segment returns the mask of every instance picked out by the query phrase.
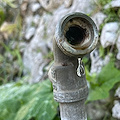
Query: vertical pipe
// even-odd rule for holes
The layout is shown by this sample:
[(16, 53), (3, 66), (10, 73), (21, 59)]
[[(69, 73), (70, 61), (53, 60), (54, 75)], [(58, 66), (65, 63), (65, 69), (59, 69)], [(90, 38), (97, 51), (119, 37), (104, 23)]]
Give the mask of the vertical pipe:
[(86, 101), (82, 100), (81, 101), (70, 103), (60, 103), (60, 108), (61, 116), (61, 120), (87, 120), (87, 115), (86, 115), (84, 102)]
[[(81, 13), (72, 13), (74, 14), (65, 15), (67, 16), (63, 17), (57, 26), (55, 35), (55, 39), (53, 41), (54, 62), (53, 66), (50, 68), (49, 73), (49, 77), (51, 81), (53, 84), (53, 90), (54, 98), (58, 103), (59, 101), (60, 109), (61, 120), (87, 120), (87, 116), (85, 110), (85, 106), (84, 104), (86, 99), (88, 95), (88, 89), (85, 74), (84, 66), (82, 62), (81, 61), (79, 66), (78, 60), (79, 56), (81, 58), (86, 54), (92, 51), (95, 47), (97, 43), (97, 40), (98, 36), (96, 27), (93, 21), (87, 16)], [(77, 69), (80, 65), (79, 69), (80, 75), (77, 74)]]
[[(87, 120), (87, 116), (85, 111), (85, 107), (84, 103), (87, 97), (88, 93), (88, 89), (85, 77), (85, 74), (84, 69), (81, 72), (81, 76), (78, 76), (77, 73), (78, 61), (77, 57), (71, 57), (64, 54), (58, 47), (55, 40), (53, 42), (54, 60), (54, 64), (50, 70), (49, 73), (50, 80), (52, 81), (54, 90), (53, 92), (54, 94), (54, 98), (58, 103), (59, 101), (60, 110), (61, 120)], [(82, 68), (84, 68), (83, 66), (81, 63)]]

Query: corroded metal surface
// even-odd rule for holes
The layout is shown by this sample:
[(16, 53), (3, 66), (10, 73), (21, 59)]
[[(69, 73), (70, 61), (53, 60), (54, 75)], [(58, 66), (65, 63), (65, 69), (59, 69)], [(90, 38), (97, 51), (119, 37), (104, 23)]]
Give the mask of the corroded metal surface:
[(85, 72), (81, 72), (81, 76), (78, 76), (77, 74), (76, 67), (72, 64), (68, 64), (70, 65), (62, 66), (54, 66), (51, 68), (49, 73), (50, 79), (51, 80), (53, 84), (54, 94), (54, 99), (58, 102), (62, 103), (66, 102), (66, 103), (70, 102), (74, 102), (79, 101), (85, 99), (86, 99), (86, 98), (88, 94), (88, 89), (85, 79)]
[[(97, 28), (95, 24), (91, 18), (84, 14), (77, 12), (75, 13), (69, 14), (62, 18), (60, 22), (58, 23), (55, 35), (55, 38), (58, 46), (63, 52), (64, 50), (64, 53), (70, 56), (76, 56), (80, 57), (88, 53), (89, 53), (95, 48), (98, 41), (98, 33)], [(73, 45), (68, 43), (68, 40), (67, 40), (65, 35), (68, 30), (71, 26), (78, 26), (84, 29), (85, 31), (85, 35), (83, 41), (82, 39), (80, 44)], [(78, 33), (76, 34), (81, 34), (78, 30)]]
[[(53, 41), (54, 60), (54, 64), (53, 65), (49, 71), (49, 77), (51, 81), (53, 84), (53, 89), (54, 99), (60, 104), (60, 108), (61, 120), (87, 120), (87, 117), (85, 111), (85, 107), (84, 103), (88, 95), (88, 89), (86, 80), (85, 75), (84, 66), (82, 62), (78, 62), (78, 57), (82, 57), (86, 54), (92, 51), (95, 47), (97, 43), (97, 36), (98, 38), (96, 27), (92, 20), (87, 16), (83, 14), (79, 13), (75, 13), (67, 15), (65, 17), (61, 19), (61, 20), (57, 26), (56, 31), (55, 38)], [(77, 69), (79, 69), (79, 74), (77, 73)]]

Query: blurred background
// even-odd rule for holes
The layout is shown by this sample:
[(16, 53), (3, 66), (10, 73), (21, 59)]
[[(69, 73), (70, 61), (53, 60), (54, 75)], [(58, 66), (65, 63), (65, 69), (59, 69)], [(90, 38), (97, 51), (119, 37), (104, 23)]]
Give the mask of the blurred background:
[(52, 90), (53, 90), (51, 83), (48, 78), (48, 71), (53, 61), (52, 44), (52, 40), (54, 36), (55, 27), (60, 18), (68, 13), (75, 12), (81, 12), (86, 14), (92, 18), (96, 24), (99, 31), (99, 41), (97, 47), (91, 54), (84, 57), (83, 61), (85, 65), (86, 77), (88, 84), (89, 90), (89, 94), (88, 98), (86, 102), (86, 107), (88, 116), (88, 120), (120, 120), (120, 0), (0, 0), (0, 120), (60, 120), (59, 109), (58, 103), (54, 101), (53, 96)]

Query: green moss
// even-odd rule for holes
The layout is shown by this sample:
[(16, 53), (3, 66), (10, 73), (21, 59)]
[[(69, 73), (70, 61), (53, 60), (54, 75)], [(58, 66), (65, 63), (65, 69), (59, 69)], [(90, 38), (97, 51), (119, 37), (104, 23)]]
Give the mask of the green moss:
[(53, 57), (53, 52), (51, 51), (46, 55), (45, 54), (44, 58), (47, 59), (53, 60), (54, 56)]
[(120, 22), (120, 8), (118, 9), (110, 8), (108, 9), (104, 9), (102, 10), (104, 14), (108, 15), (107, 16), (103, 22), (100, 26), (100, 31), (101, 31), (104, 25), (109, 22)]
[(119, 14), (120, 8), (118, 9), (111, 8), (107, 9), (103, 11), (107, 16), (105, 20), (105, 22), (109, 22), (120, 21), (120, 17)]
[(2, 6), (0, 6), (0, 26), (2, 24), (5, 18), (4, 10)]
[(113, 0), (99, 0), (98, 3), (102, 6), (103, 6), (111, 2)]
[(95, 11), (101, 11), (102, 12), (107, 16), (103, 22), (100, 26), (100, 31), (99, 29), (100, 33), (102, 29), (105, 24), (109, 22), (115, 22), (116, 20), (116, 22), (120, 21), (120, 8), (112, 8), (104, 9), (104, 7), (105, 5), (110, 3), (112, 0), (100, 0), (96, 3), (97, 5), (98, 6)]

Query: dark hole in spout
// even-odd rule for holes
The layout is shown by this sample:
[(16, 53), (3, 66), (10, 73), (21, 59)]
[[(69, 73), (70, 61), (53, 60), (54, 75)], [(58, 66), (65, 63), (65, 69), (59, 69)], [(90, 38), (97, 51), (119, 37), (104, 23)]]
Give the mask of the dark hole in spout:
[(66, 32), (65, 37), (67, 38), (67, 42), (71, 44), (71, 45), (75, 45), (79, 44), (84, 41), (85, 37), (85, 34), (86, 30), (81, 27), (77, 25), (69, 27), (69, 30)]

